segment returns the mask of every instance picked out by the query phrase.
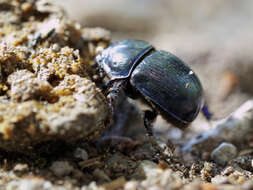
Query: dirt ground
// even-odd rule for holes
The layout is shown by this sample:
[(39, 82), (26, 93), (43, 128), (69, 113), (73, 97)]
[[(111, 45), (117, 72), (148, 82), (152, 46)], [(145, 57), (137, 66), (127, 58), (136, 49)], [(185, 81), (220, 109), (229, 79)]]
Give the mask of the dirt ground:
[[(0, 0), (0, 148), (0, 189), (16, 190), (59, 189), (93, 190), (97, 189), (154, 190), (164, 189), (179, 190), (222, 190), (253, 189), (253, 113), (252, 86), (253, 58), (251, 52), (252, 1), (196, 1), (191, 5), (185, 0), (161, 1), (115, 1), (109, 0), (105, 2), (83, 0), (63, 1), (55, 0), (56, 7), (46, 1), (14, 1)], [(154, 124), (155, 137), (161, 147), (173, 143), (175, 149), (172, 156), (165, 148), (164, 154), (170, 156), (165, 159), (158, 154), (147, 137), (143, 123), (143, 105), (121, 94), (116, 109), (116, 114), (112, 116), (101, 87), (101, 82), (95, 76), (93, 66), (94, 57), (111, 43), (126, 39), (139, 39), (148, 41), (156, 47), (173, 53), (189, 64), (199, 77), (205, 91), (206, 101), (213, 115), (213, 120), (207, 121), (201, 113), (192, 124), (183, 131), (168, 123), (159, 115)], [(106, 124), (113, 116), (113, 125), (106, 129)], [(62, 12), (58, 5), (62, 6), (66, 12)]]

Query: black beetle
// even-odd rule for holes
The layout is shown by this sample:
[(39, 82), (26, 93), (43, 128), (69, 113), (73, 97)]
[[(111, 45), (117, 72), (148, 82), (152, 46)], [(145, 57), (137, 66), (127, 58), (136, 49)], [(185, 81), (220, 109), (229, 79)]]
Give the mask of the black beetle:
[(202, 108), (205, 116), (209, 119), (211, 115), (209, 113), (207, 109), (204, 105), (203, 90), (202, 86), (198, 78), (189, 66), (188, 66), (176, 56), (165, 51), (157, 51), (149, 43), (138, 40), (126, 40), (113, 44), (104, 50), (95, 58), (95, 62), (108, 78), (109, 82), (107, 86), (108, 94), (108, 99), (111, 106), (113, 108), (115, 100), (120, 89), (124, 89), (126, 95), (134, 99), (136, 98), (140, 98), (146, 102), (152, 109), (152, 111), (148, 110), (144, 112), (144, 123), (149, 136), (153, 136), (151, 123), (156, 117), (158, 113), (160, 114), (169, 122), (180, 128), (184, 128), (191, 122), (194, 120)]

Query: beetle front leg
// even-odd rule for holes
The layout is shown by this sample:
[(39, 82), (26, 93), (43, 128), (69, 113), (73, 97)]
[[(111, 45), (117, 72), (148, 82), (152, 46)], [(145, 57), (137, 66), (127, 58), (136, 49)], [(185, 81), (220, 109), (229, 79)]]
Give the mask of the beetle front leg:
[(107, 91), (106, 93), (107, 99), (109, 106), (109, 107), (111, 111), (110, 110), (111, 117), (110, 115), (111, 121), (110, 119), (109, 125), (113, 124), (112, 123), (112, 118), (116, 104), (117, 104), (118, 96), (124, 82), (125, 81), (110, 81), (108, 85)]
[[(153, 123), (157, 116), (157, 112), (153, 110), (154, 111), (147, 110), (145, 111), (144, 112), (144, 125), (146, 129), (147, 133), (148, 136), (151, 143), (153, 147), (157, 152), (159, 155), (163, 160), (167, 160), (169, 158), (173, 155), (173, 148), (167, 146), (163, 148), (158, 144), (153, 134), (153, 128), (152, 121)], [(169, 156), (166, 154), (165, 153), (166, 148), (168, 148)]]

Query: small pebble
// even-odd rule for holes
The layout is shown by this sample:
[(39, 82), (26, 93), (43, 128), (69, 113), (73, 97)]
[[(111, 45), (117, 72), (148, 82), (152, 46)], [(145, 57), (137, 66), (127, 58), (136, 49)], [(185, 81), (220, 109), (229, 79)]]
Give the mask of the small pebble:
[(228, 182), (229, 181), (227, 176), (218, 175), (214, 177), (213, 177), (211, 181), (212, 183), (217, 184), (224, 184)]
[(18, 180), (14, 180), (7, 185), (6, 189), (11, 190), (30, 190), (47, 189), (51, 189), (52, 187), (52, 183), (39, 178), (23, 178), (25, 179)]
[(138, 185), (137, 181), (130, 181), (126, 183), (124, 187), (124, 190), (136, 190), (137, 189), (137, 185)]
[(93, 175), (97, 178), (99, 179), (97, 180), (101, 180), (107, 182), (111, 181), (110, 177), (102, 170), (101, 170), (97, 168), (97, 169), (94, 170)]
[(59, 52), (60, 50), (60, 46), (57, 44), (53, 44), (52, 49), (54, 52)]
[(238, 184), (239, 182), (239, 184), (243, 182), (245, 179), (240, 178), (243, 177), (244, 178), (242, 173), (241, 173), (237, 171), (236, 171), (234, 172), (228, 176), (229, 182), (232, 184)]
[(15, 166), (13, 170), (16, 172), (23, 172), (28, 170), (29, 168), (27, 164), (19, 164), (15, 165)]
[(234, 172), (234, 168), (230, 166), (226, 168), (225, 169), (223, 173), (225, 175), (229, 175)]
[(80, 148), (76, 148), (74, 152), (74, 157), (80, 159), (84, 160), (88, 160), (88, 152), (87, 154), (86, 150)]
[(201, 173), (201, 179), (204, 180), (209, 181), (211, 178), (211, 174), (213, 167), (214, 169), (214, 164), (212, 163), (206, 162), (205, 161), (204, 166), (200, 173)]
[(216, 148), (215, 148), (211, 154), (211, 158), (218, 164), (222, 165), (226, 165), (230, 160), (236, 157), (237, 153), (237, 149), (233, 144), (229, 143), (222, 143)]
[(73, 165), (72, 167), (69, 163), (70, 162), (64, 161), (55, 161), (55, 163), (54, 161), (50, 167), (50, 169), (56, 176), (60, 177), (69, 175), (70, 173), (74, 171)]
[(32, 4), (30, 3), (23, 3), (21, 6), (22, 11), (25, 13), (31, 10), (32, 8)]
[(245, 182), (246, 178), (243, 176), (239, 176), (238, 180), (236, 181), (240, 184), (243, 184), (241, 183)]
[(157, 169), (158, 168), (157, 164), (151, 161), (147, 160), (143, 160), (136, 169), (134, 173), (133, 173), (131, 177), (137, 179), (143, 179), (150, 176), (155, 175), (154, 171), (153, 170), (153, 169)]

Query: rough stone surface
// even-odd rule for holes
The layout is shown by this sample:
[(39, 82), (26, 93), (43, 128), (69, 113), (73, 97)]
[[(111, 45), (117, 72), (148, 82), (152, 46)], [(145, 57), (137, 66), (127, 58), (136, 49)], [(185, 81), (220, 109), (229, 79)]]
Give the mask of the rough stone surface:
[(225, 142), (221, 144), (216, 148), (215, 148), (211, 154), (211, 158), (217, 163), (222, 165), (226, 165), (229, 161), (236, 157), (237, 153), (237, 149), (234, 145), (230, 143), (225, 143)]
[(74, 152), (74, 157), (82, 160), (87, 160), (88, 158), (88, 152), (87, 154), (86, 150), (80, 148), (76, 148)]
[(196, 138), (192, 139), (188, 142), (187, 142), (183, 148), (183, 151), (189, 151), (195, 154), (200, 155), (205, 153), (211, 153), (220, 143), (225, 142), (231, 143), (235, 145), (239, 150), (243, 148), (244, 149), (250, 145), (251, 140), (253, 136), (253, 100), (249, 100), (241, 106), (227, 117), (221, 120), (213, 121), (212, 126), (213, 124), (213, 129), (207, 131), (200, 135)]
[(50, 169), (54, 174), (55, 175), (59, 177), (65, 176), (70, 174), (74, 170), (73, 166), (72, 166), (66, 161), (55, 161), (55, 163), (54, 161), (50, 167)]
[(44, 190), (52, 188), (53, 185), (48, 181), (44, 181), (44, 180), (37, 178), (39, 179), (33, 178), (35, 179), (25, 179), (17, 181), (14, 181), (8, 184), (7, 189), (16, 190), (35, 190), (39, 189)]
[[(9, 151), (16, 151), (26, 153), (33, 150), (33, 147), (41, 143), (60, 140), (67, 142), (74, 142), (80, 139), (95, 139), (104, 131), (106, 119), (108, 121), (108, 107), (105, 97), (91, 80), (89, 70), (90, 63), (91, 65), (97, 49), (102, 50), (107, 44), (109, 39), (107, 31), (101, 29), (83, 28), (77, 23), (67, 19), (59, 8), (46, 1), (27, 1), (21, 2), (13, 0), (13, 1), (0, 1), (0, 118), (0, 147)], [(89, 41), (88, 39), (83, 36), (89, 36)]]

